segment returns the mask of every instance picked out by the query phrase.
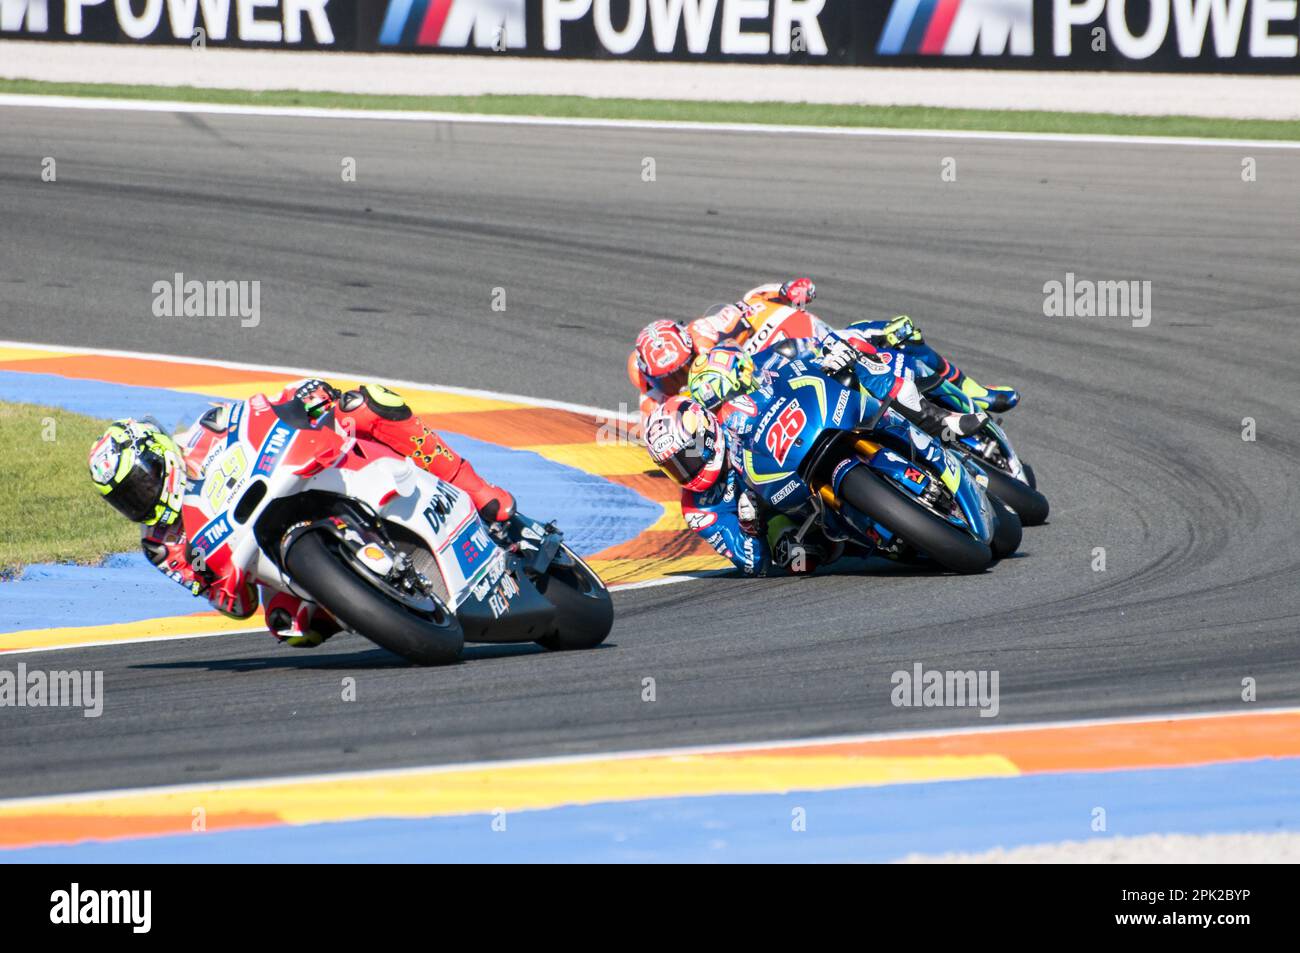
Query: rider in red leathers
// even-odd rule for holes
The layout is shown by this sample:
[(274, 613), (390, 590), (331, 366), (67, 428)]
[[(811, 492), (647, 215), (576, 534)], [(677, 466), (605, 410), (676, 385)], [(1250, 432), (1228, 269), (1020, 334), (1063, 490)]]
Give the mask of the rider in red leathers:
[[(250, 618), (260, 604), (254, 582), (238, 571), (220, 579), (191, 563), (179, 512), (186, 478), (199, 479), (203, 462), (218, 439), (224, 439), (230, 405), (218, 405), (174, 441), (153, 422), (116, 421), (90, 451), (91, 477), (108, 502), (129, 518), (142, 523), (142, 549), (156, 568), (197, 595), (204, 595), (215, 608), (234, 619)], [(311, 379), (289, 385), (270, 403), (282, 405), (297, 401), (314, 422), (333, 410), (335, 426), (349, 434), (377, 441), (410, 458), (416, 465), (467, 493), (485, 521), (508, 521), (515, 511), (512, 494), (486, 481), (411, 410), (399, 395), (377, 384), (365, 384), (344, 394), (323, 380)], [(264, 606), (267, 627), (278, 640), (297, 647), (315, 647), (340, 629), (333, 619), (316, 607), (284, 592), (275, 592)]]
[(724, 306), (711, 313), (683, 324), (664, 319), (653, 322), (641, 331), (627, 365), (629, 379), (640, 395), (639, 408), (643, 424), (656, 409), (671, 397), (685, 393), (690, 364), (697, 356), (706, 354), (716, 345), (728, 343), (742, 344), (754, 332), (741, 308), (758, 308), (767, 304), (777, 304), (802, 310), (816, 295), (815, 286), (810, 278), (798, 278), (781, 284), (768, 284), (751, 289), (738, 304)]

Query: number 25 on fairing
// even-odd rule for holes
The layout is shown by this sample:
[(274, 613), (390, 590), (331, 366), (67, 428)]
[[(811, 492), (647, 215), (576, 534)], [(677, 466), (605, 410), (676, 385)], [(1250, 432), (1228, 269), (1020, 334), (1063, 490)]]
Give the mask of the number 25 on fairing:
[(806, 415), (799, 406), (797, 401), (793, 401), (778, 417), (768, 430), (765, 439), (765, 446), (778, 465), (783, 465), (791, 447), (807, 422)]

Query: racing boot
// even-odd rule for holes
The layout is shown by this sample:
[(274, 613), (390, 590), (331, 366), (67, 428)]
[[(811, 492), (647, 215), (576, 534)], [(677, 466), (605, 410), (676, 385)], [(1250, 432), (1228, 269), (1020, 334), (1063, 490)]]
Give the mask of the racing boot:
[(315, 648), (340, 631), (340, 625), (322, 609), (287, 593), (278, 592), (265, 604), (264, 615), (268, 630), (281, 643), (297, 648)]
[(821, 567), (835, 562), (844, 553), (844, 544), (826, 539), (823, 534), (816, 532), (809, 533), (802, 541), (796, 541), (798, 526), (788, 517), (782, 514), (771, 519), (768, 524), (767, 537), (773, 565), (793, 575), (811, 574)]
[(966, 374), (959, 372), (961, 377), (960, 386), (963, 393), (970, 397), (977, 407), (988, 413), (1002, 413), (1013, 408), (1018, 404), (1020, 396), (1015, 389), (1004, 386), (983, 387)]
[(958, 388), (980, 410), (987, 413), (1003, 413), (1015, 407), (1019, 403), (1020, 395), (1014, 388), (1003, 386), (984, 387), (954, 364), (936, 353), (934, 356), (940, 364), (934, 373), (925, 377), (918, 377), (916, 383), (921, 393), (928, 393), (941, 384), (947, 382)]
[(980, 430), (989, 419), (985, 413), (964, 414), (947, 412), (929, 401), (922, 398), (914, 382), (904, 380), (897, 389), (892, 406), (907, 420), (929, 435), (949, 441), (972, 435)]
[(974, 403), (977, 408), (987, 413), (1002, 413), (1010, 410), (1018, 404), (1020, 396), (1014, 388), (1004, 386), (984, 387), (948, 360), (942, 358), (944, 366), (941, 370), (941, 376), (955, 386)]
[(514, 514), (515, 501), (509, 492), (484, 480), (470, 463), (445, 444), (438, 433), (424, 424), (399, 395), (379, 385), (363, 384), (359, 389), (343, 394), (338, 405), (338, 417), (343, 426), (352, 428), (356, 435), (374, 439), (407, 456), (418, 466), (467, 493), (482, 517), (489, 521), (507, 522)]

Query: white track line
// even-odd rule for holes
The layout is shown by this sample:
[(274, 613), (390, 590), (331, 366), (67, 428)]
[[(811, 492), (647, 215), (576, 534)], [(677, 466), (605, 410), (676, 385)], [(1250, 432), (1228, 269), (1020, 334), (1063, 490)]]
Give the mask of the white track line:
[(1127, 145), (1300, 150), (1300, 141), (1048, 133), (815, 126), (802, 125), (560, 117), (418, 111), (239, 105), (214, 103), (0, 94), (0, 106), (77, 109), (83, 110), (179, 113), (287, 118), (505, 125), (659, 131), (674, 131), (882, 138), (959, 139), (986, 141), (1037, 142), (1106, 145)]
[[(347, 371), (327, 371), (152, 353), (0, 340), (0, 348), (87, 354), (150, 360), (175, 364), (196, 364), (266, 374), (270, 377), (337, 379), (371, 381), (399, 390), (405, 388), (509, 402), (588, 415), (599, 421), (636, 422), (636, 416), (630, 413), (604, 410), (584, 405), (492, 391), (406, 381)], [(241, 634), (237, 632), (220, 632), (110, 640), (62, 646), (37, 647), (0, 651), (0, 660), (7, 656), (93, 647), (116, 646)], [(635, 583), (615, 584), (608, 587), (611, 593), (695, 581), (695, 576), (674, 575)]]
[(272, 376), (338, 378), (378, 383), (396, 388), (405, 387), (450, 394), (526, 404), (536, 407), (562, 410), (592, 416), (601, 420), (623, 420), (632, 424), (638, 420), (636, 414), (616, 412), (579, 404), (487, 390), (438, 385), (389, 378), (349, 371), (311, 369), (145, 352), (4, 340), (0, 340), (0, 348), (5, 348), (141, 359), (177, 364), (194, 364), (267, 374)]
[[(254, 634), (258, 633), (267, 634), (267, 629), (263, 627), (144, 637), (83, 642), (65, 645), (43, 646), (0, 650), (0, 663), (11, 656), (124, 645), (142, 644)], [(6, 635), (20, 635), (24, 630), (13, 632), (0, 633)]]
[(36, 796), (0, 800), (0, 809), (147, 795), (162, 795), (192, 792), (223, 791), (287, 784), (354, 782), (377, 778), (397, 778), (429, 773), (439, 774), (453, 772), (629, 760), (658, 757), (684, 757), (786, 748), (803, 748), (829, 745), (900, 741), (996, 733), (1027, 732), (1149, 723), (1167, 723), (1209, 718), (1227, 718), (1300, 713), (1297, 706), (1229, 711), (1198, 711), (1161, 715), (1141, 715), (959, 728), (866, 733), (756, 742), (656, 748), (616, 752), (441, 764), (414, 767), (297, 775), (283, 775), (207, 783), (203, 782)]

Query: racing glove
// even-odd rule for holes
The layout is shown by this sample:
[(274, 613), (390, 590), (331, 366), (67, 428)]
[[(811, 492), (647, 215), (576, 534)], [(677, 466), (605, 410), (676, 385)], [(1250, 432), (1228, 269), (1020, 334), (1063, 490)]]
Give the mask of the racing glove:
[(213, 607), (223, 614), (231, 618), (240, 620), (250, 618), (258, 607), (259, 600), (256, 586), (246, 573), (241, 570), (232, 568), (231, 572), (224, 578), (215, 583), (208, 591), (207, 596)]
[(827, 343), (822, 350), (821, 359), (821, 365), (824, 371), (833, 376), (852, 366), (858, 359), (859, 351), (848, 343), (842, 340), (835, 340)]
[(141, 547), (149, 561), (169, 578), (185, 587), (195, 596), (201, 595), (208, 587), (209, 581), (196, 571), (187, 559), (186, 552), (187, 542), (182, 534), (170, 534), (160, 537), (146, 534), (142, 536)]
[(758, 538), (762, 533), (762, 522), (753, 498), (748, 490), (741, 492), (737, 502), (737, 517), (742, 531), (748, 536)]
[(816, 290), (815, 285), (811, 278), (803, 277), (784, 282), (780, 289), (780, 294), (791, 306), (801, 309), (816, 297)]
[(917, 343), (923, 340), (919, 329), (908, 315), (901, 315), (891, 320), (879, 333), (880, 339), (889, 346), (896, 347), (908, 342)]

